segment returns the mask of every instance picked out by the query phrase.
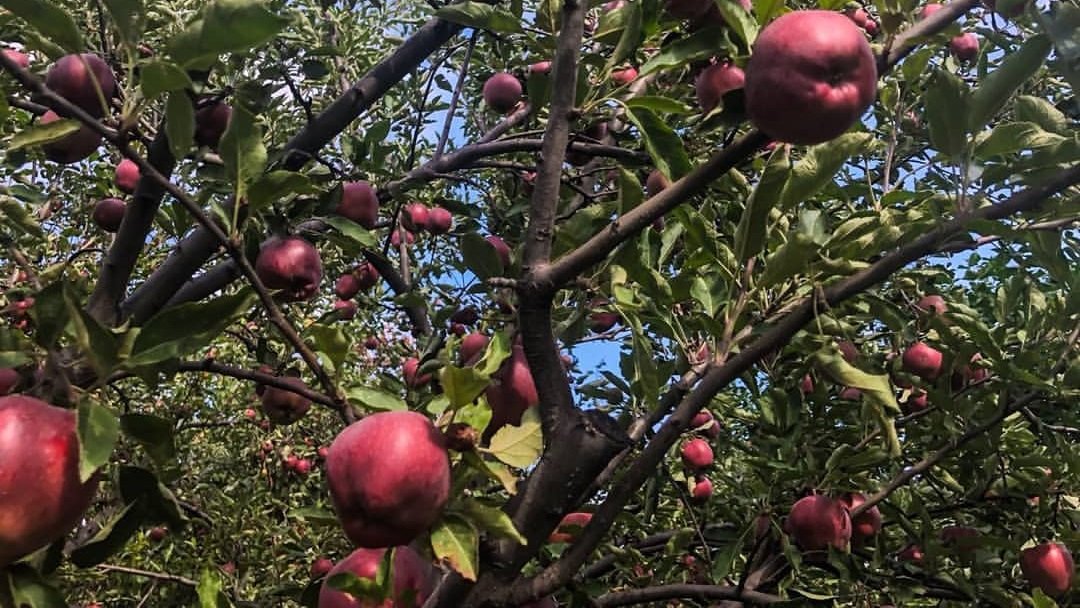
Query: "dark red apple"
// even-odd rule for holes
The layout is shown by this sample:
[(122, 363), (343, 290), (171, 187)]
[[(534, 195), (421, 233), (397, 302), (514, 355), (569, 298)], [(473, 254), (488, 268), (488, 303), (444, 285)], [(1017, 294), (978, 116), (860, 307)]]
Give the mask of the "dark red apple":
[(860, 400), (862, 393), (858, 388), (852, 387), (846, 387), (838, 393), (838, 398), (844, 400)]
[[(873, 537), (881, 530), (882, 522), (882, 516), (877, 506), (875, 505), (851, 520), (852, 528), (852, 537), (858, 542), (863, 542)], [(856, 509), (866, 502), (866, 496), (860, 493), (848, 493), (840, 499), (841, 504), (849, 511)]]
[(317, 579), (322, 577), (332, 570), (334, 566), (333, 561), (326, 557), (318, 557), (310, 566), (309, 574), (312, 579)]
[(458, 323), (450, 323), (450, 332), (459, 337), (464, 336), (468, 331), (465, 325)]
[(153, 542), (161, 542), (166, 538), (167, 534), (167, 529), (161, 526), (157, 526), (150, 529), (147, 534), (148, 539)]
[(351, 299), (357, 295), (361, 289), (360, 282), (354, 273), (348, 273), (341, 276), (336, 280), (334, 290), (335, 295), (342, 299), (347, 300)]
[[(311, 401), (302, 395), (281, 388), (266, 386), (261, 397), (261, 408), (268, 419), (278, 425), (286, 425), (294, 423), (304, 417), (311, 407)], [(300, 378), (292, 377), (281, 377), (282, 381), (297, 388), (308, 388)]]
[(478, 361), (484, 353), (490, 339), (486, 335), (479, 333), (472, 333), (465, 336), (462, 340), (459, 353), (461, 364), (465, 366), (471, 365)]
[(645, 183), (645, 189), (648, 196), (652, 197), (658, 194), (665, 189), (670, 186), (671, 182), (665, 175), (658, 170), (654, 170), (649, 173)]
[(484, 440), (488, 440), (501, 428), (507, 424), (517, 426), (521, 424), (522, 417), (527, 409), (539, 404), (539, 395), (526, 358), (523, 347), (516, 343), (512, 348), (511, 355), (493, 376), (492, 381), (484, 393), (492, 410), (492, 418), (484, 432)]
[(508, 268), (511, 264), (511, 258), (512, 254), (510, 248), (504, 240), (498, 236), (490, 235), (485, 238), (486, 241), (491, 244), (494, 249), (504, 268)]
[(946, 313), (948, 309), (947, 304), (942, 296), (934, 294), (922, 296), (915, 306), (920, 312), (935, 315), (942, 315)]
[(859, 358), (860, 353), (858, 347), (851, 341), (843, 340), (845, 341), (838, 341), (836, 345), (845, 361), (851, 363), (855, 363)]
[(905, 350), (902, 356), (902, 365), (904, 370), (927, 380), (934, 380), (940, 375), (943, 358), (942, 353), (922, 342), (917, 342)]
[(713, 421), (713, 416), (709, 410), (705, 410), (703, 409), (694, 416), (690, 424), (691, 428), (700, 428), (712, 421)]
[[(576, 141), (582, 141), (585, 143), (603, 143), (608, 135), (608, 126), (607, 122), (594, 122), (588, 126), (579, 138), (571, 138), (571, 142)], [(567, 150), (566, 157), (566, 161), (572, 165), (577, 166), (582, 166), (587, 164), (593, 157), (588, 153), (571, 150)]]
[[(433, 579), (431, 566), (421, 556), (408, 546), (395, 547), (391, 568), (391, 596), (380, 602), (369, 598), (357, 597), (333, 588), (324, 582), (319, 593), (318, 608), (370, 608), (419, 607), (424, 603), (433, 589)], [(387, 549), (382, 548), (374, 549), (362, 548), (356, 550), (326, 573), (328, 579), (342, 572), (348, 572), (358, 577), (374, 580)]]
[(692, 470), (698, 470), (707, 468), (712, 465), (714, 457), (712, 449), (708, 442), (699, 438), (694, 438), (683, 444), (680, 454), (685, 467)]
[(406, 206), (402, 211), (401, 220), (406, 229), (411, 232), (416, 233), (427, 229), (429, 218), (429, 211), (426, 206), (419, 202), (415, 202)]
[(20, 395), (0, 397), (0, 498), (0, 570), (19, 558), (63, 536), (81, 520), (97, 491), (98, 477), (95, 473), (85, 484), (80, 482), (78, 440), (76, 430), (76, 413), (72, 410), (59, 408), (34, 398)]
[(590, 308), (595, 311), (590, 313), (588, 318), (590, 330), (596, 333), (603, 333), (611, 329), (620, 322), (621, 318), (618, 312), (608, 311), (598, 311), (597, 308), (606, 306), (610, 303), (604, 299), (595, 299), (590, 302)]
[(577, 537), (580, 532), (580, 528), (584, 528), (591, 520), (594, 514), (586, 512), (571, 512), (564, 516), (554, 531), (549, 536), (548, 542), (553, 543), (572, 543)]
[(924, 391), (915, 388), (909, 396), (906, 402), (902, 404), (902, 408), (906, 414), (910, 414), (928, 409), (928, 394)]
[(97, 226), (103, 230), (110, 233), (114, 233), (118, 231), (123, 219), (126, 209), (126, 205), (123, 200), (115, 198), (104, 198), (96, 204), (92, 213), (92, 219)]
[(408, 410), (372, 414), (344, 429), (332, 443), (327, 460), (326, 475), (334, 508), (348, 538), (357, 546), (375, 548), (406, 544), (422, 533), (438, 520), (449, 497), (450, 487), (450, 465), (444, 437), (425, 416)]
[(483, 85), (482, 96), (486, 104), (495, 111), (501, 113), (507, 113), (514, 109), (521, 97), (523, 90), (520, 81), (510, 73), (504, 72), (499, 72), (488, 78)]
[(696, 97), (703, 114), (708, 114), (720, 104), (724, 95), (731, 91), (743, 88), (745, 81), (745, 75), (742, 69), (729, 62), (722, 62), (710, 66), (700, 73), (695, 82)]
[(928, 3), (921, 8), (919, 14), (919, 19), (925, 19), (929, 17), (938, 11), (943, 8), (943, 5), (936, 3)]
[[(402, 231), (395, 229), (391, 234), (391, 244), (395, 249), (401, 246), (401, 235)], [(415, 234), (407, 230), (404, 230), (406, 244), (411, 245), (415, 243), (416, 239)]]
[(805, 394), (809, 394), (813, 392), (814, 388), (814, 384), (813, 379), (810, 374), (805, 374), (801, 380), (799, 385), (799, 389), (801, 393)]
[(375, 350), (379, 348), (380, 342), (378, 338), (374, 336), (368, 336), (364, 342), (364, 347), (369, 350)]
[(116, 79), (111, 69), (106, 62), (97, 55), (85, 53), (66, 55), (57, 60), (46, 72), (45, 83), (47, 87), (94, 117), (103, 117), (106, 111), (107, 105), (116, 92)]
[(351, 220), (368, 229), (372, 229), (377, 225), (379, 206), (379, 200), (375, 189), (368, 181), (358, 181), (343, 183), (341, 198), (335, 210), (336, 214)]
[(979, 41), (977, 36), (973, 33), (968, 32), (957, 36), (951, 39), (949, 45), (950, 51), (957, 60), (963, 62), (969, 62), (973, 60), (978, 56), (979, 50)]
[(419, 388), (429, 383), (432, 378), (431, 374), (418, 375), (418, 371), (420, 366), (420, 362), (418, 358), (414, 357), (410, 357), (404, 361), (402, 369), (403, 378), (407, 386), (414, 388)]
[(628, 66), (623, 68), (612, 70), (611, 75), (612, 82), (617, 86), (627, 85), (633, 82), (638, 77), (638, 70), (632, 66)]
[(194, 138), (196, 143), (201, 146), (205, 146), (216, 149), (231, 119), (232, 107), (224, 102), (217, 101), (200, 109), (195, 112), (195, 131)]
[(115, 173), (114, 182), (118, 189), (129, 194), (134, 192), (140, 177), (140, 171), (137, 164), (129, 159), (125, 158), (116, 166)]
[(953, 525), (942, 528), (940, 535), (943, 545), (957, 553), (962, 554), (969, 554), (975, 551), (981, 545), (980, 533), (977, 529), (967, 526)]
[(924, 553), (919, 545), (912, 543), (907, 546), (897, 554), (898, 559), (905, 561), (909, 561), (917, 564), (922, 562), (925, 556)]
[(0, 396), (5, 396), (13, 392), (19, 381), (19, 374), (14, 368), (0, 368)]
[(852, 527), (848, 512), (842, 503), (824, 495), (811, 495), (801, 499), (794, 504), (786, 522), (786, 531), (803, 551), (824, 551), (830, 546), (843, 550), (847, 548), (852, 534)]
[(460, 452), (468, 452), (474, 450), (479, 443), (480, 439), (479, 434), (474, 427), (468, 424), (459, 422), (456, 422), (449, 425), (444, 433), (448, 449)]
[[(83, 124), (78, 130), (60, 139), (42, 145), (42, 149), (46, 157), (51, 161), (63, 164), (69, 164), (77, 162), (86, 158), (96, 151), (102, 141), (102, 136)], [(60, 116), (51, 110), (44, 113), (39, 120), (39, 124), (44, 125), (59, 120)]]
[(453, 223), (453, 217), (449, 210), (441, 207), (433, 207), (428, 213), (427, 229), (431, 234), (438, 235), (446, 234), (452, 229)]
[(747, 110), (754, 125), (775, 140), (802, 145), (818, 144), (833, 139), (848, 130), (872, 103), (876, 97), (877, 75), (875, 57), (862, 31), (841, 13), (819, 10), (798, 10), (784, 14), (765, 27), (757, 37), (746, 71), (745, 93)]
[(695, 21), (699, 20), (705, 16), (713, 8), (714, 4), (711, 0), (666, 0), (664, 3), (664, 10), (675, 19)]
[(455, 311), (450, 318), (450, 322), (457, 323), (464, 325), (474, 325), (480, 318), (480, 314), (476, 307), (472, 306), (466, 306)]
[(360, 290), (365, 291), (369, 290), (378, 283), (379, 277), (378, 272), (372, 264), (366, 262), (353, 269), (353, 273), (357, 279)]
[(1040, 589), (1046, 594), (1053, 597), (1063, 596), (1071, 587), (1074, 571), (1074, 563), (1070, 551), (1062, 544), (1049, 542), (1025, 549), (1021, 552), (1019, 561), (1022, 572), (1032, 587)]
[(268, 289), (279, 291), (279, 298), (285, 301), (298, 301), (310, 299), (317, 291), (322, 278), (322, 266), (320, 254), (307, 240), (297, 236), (272, 237), (263, 243), (257, 258), (255, 268), (258, 277)]
[(30, 62), (29, 57), (27, 54), (14, 49), (3, 49), (3, 53), (8, 59), (16, 64), (21, 68), (25, 69), (29, 67)]
[(334, 302), (333, 307), (339, 318), (343, 320), (350, 320), (354, 319), (357, 312), (357, 305), (353, 302), (349, 300), (338, 300)]
[(552, 62), (545, 60), (531, 64), (528, 68), (531, 74), (547, 74), (551, 72)]
[(691, 498), (697, 502), (705, 502), (712, 496), (713, 490), (713, 485), (710, 479), (704, 476), (698, 476), (691, 491)]

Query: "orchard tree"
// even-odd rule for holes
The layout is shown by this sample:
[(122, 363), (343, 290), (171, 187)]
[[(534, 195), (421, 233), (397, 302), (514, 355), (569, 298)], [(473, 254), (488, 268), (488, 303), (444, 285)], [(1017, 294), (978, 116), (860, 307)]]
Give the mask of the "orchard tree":
[(1061, 0), (844, 1), (637, 0), (487, 3), (210, 0), (0, 0), (3, 172), (0, 214), (0, 608), (151, 606), (469, 607), (834, 605), (841, 606), (1045, 606), (1080, 604), (1073, 582), (1080, 523), (1080, 129), (1080, 7)]

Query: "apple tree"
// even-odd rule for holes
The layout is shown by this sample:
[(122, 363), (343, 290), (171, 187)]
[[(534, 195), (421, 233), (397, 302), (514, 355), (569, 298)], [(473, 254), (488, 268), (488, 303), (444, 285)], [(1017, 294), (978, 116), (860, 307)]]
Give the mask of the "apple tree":
[(0, 608), (169, 606), (456, 607), (839, 605), (844, 606), (1052, 606), (1078, 603), (1071, 550), (1080, 546), (1080, 187), (1080, 7), (1063, 0), (872, 0), (613, 0), (606, 2), (266, 2), (259, 0), (0, 0), (0, 142)]

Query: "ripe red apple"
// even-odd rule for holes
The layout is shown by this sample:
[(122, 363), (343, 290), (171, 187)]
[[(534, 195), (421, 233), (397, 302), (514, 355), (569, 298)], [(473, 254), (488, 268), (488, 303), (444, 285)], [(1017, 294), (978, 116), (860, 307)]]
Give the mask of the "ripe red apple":
[(463, 338), (461, 344), (459, 353), (461, 365), (466, 366), (476, 363), (484, 353), (489, 341), (488, 337), (481, 333), (470, 333)]
[(406, 229), (411, 232), (416, 233), (427, 229), (429, 218), (429, 211), (426, 206), (419, 202), (415, 202), (406, 206), (402, 213), (401, 220)]
[(63, 536), (80, 520), (92, 501), (98, 485), (98, 476), (94, 475), (85, 483), (80, 482), (78, 441), (76, 431), (76, 416), (74, 411), (56, 407), (32, 397), (13, 395), (0, 398), (0, 498), (0, 570), (17, 559)]
[[(852, 528), (852, 537), (858, 542), (866, 541), (874, 536), (880, 531), (882, 524), (882, 516), (877, 506), (873, 506), (851, 520)], [(849, 511), (856, 509), (866, 502), (866, 496), (860, 493), (848, 493), (840, 499), (841, 504)]]
[(848, 512), (842, 503), (824, 495), (811, 495), (801, 499), (794, 504), (786, 522), (786, 531), (803, 551), (822, 551), (831, 546), (844, 551), (849, 543), (852, 531), (852, 527)]
[[(304, 417), (311, 407), (311, 401), (299, 394), (283, 389), (271, 386), (266, 386), (261, 397), (261, 408), (268, 419), (278, 425), (286, 425), (294, 423)], [(282, 377), (281, 380), (288, 384), (297, 388), (307, 388), (305, 383), (300, 378), (292, 377)]]
[(343, 320), (351, 320), (355, 318), (357, 311), (357, 305), (353, 302), (349, 300), (338, 300), (334, 302), (333, 307), (339, 318)]
[(195, 133), (194, 138), (196, 143), (201, 146), (205, 146), (216, 149), (226, 129), (231, 118), (232, 110), (231, 106), (223, 102), (217, 101), (200, 109), (195, 112)]
[(523, 347), (516, 343), (512, 348), (511, 355), (493, 376), (492, 381), (484, 393), (492, 410), (492, 418), (484, 433), (484, 439), (488, 440), (494, 433), (507, 424), (518, 426), (525, 411), (539, 403), (539, 395), (526, 358)]
[(747, 110), (754, 125), (774, 139), (794, 144), (809, 145), (827, 142), (848, 130), (872, 103), (876, 95), (877, 77), (875, 58), (863, 33), (850, 20), (839, 13), (820, 10), (797, 10), (781, 16), (765, 27), (757, 37), (746, 71), (745, 89)]
[(928, 408), (928, 394), (924, 391), (918, 389), (914, 389), (907, 400), (903, 405), (903, 409), (906, 414), (909, 414), (922, 411)]
[(699, 438), (695, 438), (684, 443), (681, 449), (681, 456), (684, 466), (692, 470), (705, 469), (712, 465), (714, 457), (712, 449), (708, 442)]
[(976, 353), (972, 355), (969, 364), (962, 367), (961, 373), (965, 382), (969, 384), (979, 383), (985, 381), (990, 375), (990, 370), (985, 368), (971, 365), (982, 359), (981, 353)]
[(0, 396), (5, 396), (12, 393), (19, 381), (19, 374), (14, 368), (0, 368)]
[(709, 410), (702, 409), (694, 416), (690, 424), (691, 428), (698, 428), (702, 427), (713, 420), (713, 416)]
[(919, 14), (919, 19), (925, 19), (929, 17), (938, 11), (943, 8), (943, 5), (936, 3), (928, 3), (921, 8)]
[[(424, 603), (433, 589), (433, 579), (431, 567), (421, 556), (408, 546), (394, 547), (394, 554), (391, 566), (391, 596), (381, 602), (362, 597), (357, 597), (333, 588), (324, 582), (319, 593), (318, 608), (387, 608), (412, 606), (419, 607)], [(326, 573), (328, 579), (339, 573), (348, 572), (358, 577), (374, 580), (385, 554), (386, 548), (371, 549), (363, 548), (356, 550)]]
[(977, 36), (973, 33), (967, 32), (952, 38), (949, 45), (950, 51), (957, 60), (963, 62), (969, 62), (973, 60), (978, 56), (979, 50), (979, 41)]
[(104, 198), (96, 204), (92, 213), (92, 219), (97, 226), (103, 230), (110, 233), (114, 233), (118, 231), (123, 219), (126, 209), (126, 205), (123, 200), (115, 198)]
[(590, 330), (596, 333), (603, 333), (613, 328), (622, 319), (618, 312), (607, 312), (594, 310), (597, 308), (606, 306), (610, 303), (605, 299), (593, 299), (590, 303), (590, 307), (595, 311), (590, 313), (588, 318)]
[(695, 82), (696, 97), (703, 114), (707, 114), (720, 105), (724, 95), (731, 91), (743, 88), (745, 81), (745, 75), (742, 69), (729, 62), (722, 62), (710, 66), (700, 73)]
[(858, 388), (852, 387), (846, 387), (838, 394), (838, 398), (844, 400), (860, 400), (862, 393)]
[(349, 426), (338, 435), (330, 447), (326, 468), (327, 480), (334, 508), (348, 538), (358, 546), (375, 548), (407, 544), (437, 521), (449, 497), (450, 487), (450, 465), (444, 437), (424, 415), (408, 411), (393, 411), (372, 414)]
[[(60, 139), (42, 145), (42, 149), (46, 157), (51, 161), (62, 164), (69, 164), (77, 162), (86, 158), (96, 151), (102, 141), (102, 136), (83, 124), (78, 130)], [(39, 120), (39, 124), (44, 125), (59, 120), (60, 116), (50, 109), (44, 113)]]
[(368, 181), (358, 181), (343, 183), (341, 198), (335, 210), (336, 214), (351, 220), (368, 229), (372, 229), (377, 225), (379, 206), (379, 200), (375, 189)]
[(449, 210), (441, 207), (433, 207), (428, 213), (427, 229), (431, 234), (438, 235), (446, 234), (452, 229), (453, 223), (453, 217)]
[(942, 543), (947, 547), (960, 554), (969, 554), (975, 551), (981, 543), (980, 537), (980, 533), (977, 529), (966, 526), (953, 525), (942, 528), (940, 535)]
[(805, 394), (809, 394), (813, 392), (814, 388), (814, 384), (813, 379), (810, 374), (805, 374), (801, 380), (799, 385), (799, 389), (801, 393)]
[(105, 113), (102, 96), (106, 105), (115, 94), (116, 86), (115, 76), (108, 64), (97, 55), (87, 53), (65, 55), (56, 61), (46, 72), (44, 85), (94, 117), (102, 117)]
[(232, 561), (228, 561), (220, 566), (220, 570), (226, 575), (231, 576), (235, 574), (237, 570), (236, 564)]
[(334, 288), (335, 295), (344, 300), (348, 300), (353, 298), (359, 293), (361, 288), (359, 280), (353, 272), (341, 275), (336, 281)]
[(691, 498), (697, 502), (705, 502), (712, 496), (713, 490), (713, 484), (706, 476), (698, 476), (691, 491)]
[(474, 450), (479, 443), (480, 439), (479, 434), (474, 427), (468, 424), (459, 422), (455, 422), (448, 426), (444, 433), (448, 449), (459, 452), (468, 452)]
[(163, 541), (166, 537), (168, 532), (166, 528), (161, 526), (157, 526), (150, 529), (147, 534), (148, 539), (153, 542), (159, 542)]
[(852, 363), (856, 362), (859, 358), (860, 353), (858, 347), (850, 341), (845, 340), (836, 343), (836, 345), (842, 356), (847, 362)]
[(406, 385), (413, 388), (418, 388), (423, 386), (430, 382), (432, 378), (431, 373), (417, 376), (420, 365), (419, 359), (415, 357), (410, 357), (403, 362), (402, 373)]
[(244, 409), (244, 416), (248, 419), (253, 420), (257, 417), (257, 413), (255, 409), (251, 408)]
[(317, 579), (324, 576), (333, 569), (334, 563), (328, 558), (322, 555), (312, 562), (310, 567), (309, 574), (312, 579)]
[(27, 54), (14, 49), (3, 49), (3, 53), (8, 59), (24, 69), (28, 68), (30, 63), (29, 57)]
[(638, 70), (632, 66), (628, 66), (623, 68), (612, 70), (611, 75), (612, 82), (617, 86), (627, 85), (633, 82), (638, 76)]
[(546, 74), (550, 73), (552, 65), (551, 61), (546, 60), (531, 64), (528, 68), (530, 74)]
[(464, 336), (468, 331), (464, 324), (457, 323), (450, 323), (450, 332), (459, 337)]
[(329, 448), (325, 446), (320, 446), (316, 451), (316, 455), (319, 460), (325, 461), (329, 453)]
[[(391, 235), (391, 244), (395, 249), (401, 246), (401, 230), (394, 229)], [(415, 234), (407, 230), (404, 231), (405, 237), (405, 241), (407, 245), (412, 245), (416, 240)]]
[[(581, 134), (581, 138), (571, 138), (571, 142), (577, 140), (581, 140), (587, 143), (604, 142), (608, 134), (608, 124), (603, 121), (591, 123)], [(567, 162), (575, 166), (581, 166), (585, 165), (593, 159), (592, 155), (582, 152), (570, 150), (568, 149), (565, 157)]]
[(292, 468), (295, 473), (301, 476), (305, 476), (309, 474), (312, 468), (312, 462), (305, 458), (298, 458), (294, 462)]
[(922, 296), (915, 306), (920, 312), (935, 315), (942, 315), (946, 313), (948, 309), (947, 304), (942, 296), (934, 294)]
[(508, 268), (511, 264), (511, 259), (512, 253), (510, 248), (504, 240), (498, 236), (490, 235), (485, 238), (486, 241), (491, 244), (494, 249), (504, 268)]
[(571, 512), (564, 516), (554, 531), (549, 536), (548, 542), (553, 543), (570, 543), (574, 542), (580, 532), (579, 528), (584, 528), (591, 520), (594, 514), (586, 512)]
[(116, 166), (115, 173), (114, 182), (118, 189), (128, 194), (133, 193), (140, 177), (140, 171), (137, 164), (129, 159), (125, 158)]
[(865, 10), (861, 8), (849, 8), (845, 9), (844, 14), (846, 16), (856, 25), (861, 28), (865, 27), (866, 24), (869, 17)]
[(1025, 549), (1021, 552), (1019, 561), (1022, 572), (1032, 587), (1040, 589), (1049, 596), (1056, 597), (1063, 595), (1070, 589), (1074, 573), (1074, 564), (1070, 551), (1062, 544), (1049, 542)]
[(263, 243), (257, 258), (255, 268), (258, 277), (268, 289), (280, 291), (279, 298), (285, 301), (297, 301), (310, 299), (317, 291), (322, 278), (322, 266), (320, 254), (307, 240), (297, 236), (272, 237)]
[(922, 562), (925, 556), (924, 553), (919, 545), (912, 543), (899, 552), (897, 558), (903, 561), (909, 561), (917, 564)]
[(878, 29), (878, 24), (875, 20), (871, 19), (867, 19), (866, 23), (863, 26), (864, 31), (872, 38), (877, 35)]
[(520, 81), (510, 73), (504, 72), (499, 72), (488, 78), (483, 85), (482, 96), (486, 104), (495, 111), (501, 113), (507, 113), (514, 109), (521, 97), (523, 90)]
[(474, 325), (480, 318), (480, 314), (476, 307), (472, 306), (466, 306), (457, 310), (451, 315), (450, 320), (453, 323), (458, 323), (464, 325)]
[(937, 378), (941, 371), (943, 357), (942, 353), (922, 342), (917, 342), (905, 350), (902, 356), (902, 365), (904, 370), (927, 380), (933, 380)]
[(377, 284), (379, 277), (378, 272), (372, 264), (366, 262), (353, 269), (353, 273), (357, 279), (360, 290), (367, 291)]
[(658, 170), (654, 170), (649, 173), (645, 183), (645, 189), (647, 194), (650, 198), (658, 194), (671, 185), (671, 181), (662, 173)]

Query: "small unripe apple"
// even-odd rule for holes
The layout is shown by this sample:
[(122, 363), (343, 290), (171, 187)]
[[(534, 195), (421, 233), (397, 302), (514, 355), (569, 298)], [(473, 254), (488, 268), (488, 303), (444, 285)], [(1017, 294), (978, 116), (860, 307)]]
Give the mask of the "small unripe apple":
[(96, 204), (92, 213), (92, 219), (97, 226), (103, 230), (110, 233), (114, 233), (118, 231), (123, 219), (126, 209), (126, 205), (123, 200), (115, 198), (104, 198)]
[[(272, 386), (266, 386), (261, 397), (261, 408), (268, 419), (278, 425), (289, 425), (303, 418), (311, 407), (311, 401), (305, 397), (297, 393)], [(305, 383), (299, 378), (293, 377), (281, 377), (282, 381), (297, 388), (307, 388)]]
[(691, 491), (691, 498), (697, 502), (705, 502), (712, 496), (713, 490), (713, 485), (710, 479), (704, 476), (699, 476), (695, 481), (694, 485)]
[(934, 380), (940, 375), (943, 358), (942, 353), (922, 342), (917, 342), (905, 350), (902, 356), (902, 365), (904, 370), (927, 380)]
[(446, 234), (452, 229), (453, 223), (453, 217), (449, 210), (441, 207), (433, 207), (428, 213), (427, 229), (431, 234), (438, 235)]
[(699, 438), (694, 438), (683, 444), (680, 454), (685, 467), (692, 470), (698, 470), (707, 468), (712, 465), (714, 457), (712, 449), (708, 442)]
[(729, 62), (722, 62), (710, 66), (700, 73), (695, 82), (696, 97), (703, 114), (707, 114), (720, 105), (724, 95), (734, 90), (743, 88), (745, 81), (745, 75), (742, 69)]
[(195, 131), (194, 138), (196, 143), (201, 146), (206, 146), (212, 149), (216, 149), (231, 119), (232, 107), (224, 102), (217, 101), (200, 109), (195, 112)]
[[(881, 530), (882, 522), (882, 516), (876, 504), (851, 520), (852, 528), (852, 537), (858, 542), (863, 542), (873, 537)], [(866, 496), (860, 493), (848, 493), (840, 499), (842, 505), (850, 511), (856, 509), (866, 502)]]
[(488, 337), (481, 333), (472, 333), (465, 336), (462, 340), (459, 353), (460, 357), (461, 365), (466, 366), (474, 364), (481, 358), (484, 353), (489, 341)]
[(30, 63), (29, 57), (27, 54), (14, 49), (4, 49), (2, 52), (8, 59), (19, 66), (24, 69), (28, 68)]
[(402, 373), (405, 384), (409, 387), (414, 388), (418, 388), (423, 386), (430, 382), (432, 378), (431, 374), (418, 375), (418, 371), (420, 366), (420, 362), (418, 358), (414, 357), (409, 357), (403, 362)]
[(333, 307), (339, 318), (343, 320), (351, 320), (355, 318), (357, 311), (357, 305), (350, 300), (338, 300), (334, 302)]
[(408, 411), (392, 411), (372, 414), (350, 425), (339, 434), (330, 447), (326, 468), (327, 481), (335, 510), (348, 538), (361, 547), (387, 547), (409, 543), (438, 520), (449, 498), (450, 486), (450, 464), (444, 437), (424, 415)]
[(414, 202), (405, 207), (402, 212), (401, 220), (406, 229), (411, 232), (416, 233), (427, 229), (429, 218), (429, 211), (426, 206), (418, 202)]
[(297, 301), (310, 299), (317, 291), (322, 278), (322, 266), (320, 254), (309, 242), (298, 236), (272, 237), (262, 244), (256, 261), (255, 268), (258, 277), (268, 289), (280, 291), (279, 296), (283, 301)]
[[(45, 155), (50, 161), (62, 164), (71, 164), (86, 158), (95, 152), (102, 142), (102, 136), (85, 125), (81, 125), (78, 130), (60, 139), (42, 145), (42, 149)], [(39, 124), (43, 125), (60, 120), (60, 116), (50, 109), (44, 113), (39, 120)]]
[(348, 300), (353, 298), (359, 293), (361, 288), (359, 280), (353, 272), (341, 275), (336, 281), (334, 288), (335, 295), (344, 300)]
[(485, 103), (495, 111), (501, 113), (507, 113), (514, 109), (521, 97), (523, 90), (520, 81), (510, 73), (504, 72), (499, 72), (488, 78), (483, 85), (482, 95)]
[(129, 159), (125, 158), (117, 164), (115, 171), (114, 183), (121, 191), (129, 194), (134, 192), (140, 177), (140, 171), (137, 164)]
[(358, 181), (343, 183), (341, 197), (335, 210), (336, 214), (351, 220), (368, 229), (373, 229), (378, 222), (379, 200), (375, 189), (368, 181)]
[(5, 396), (13, 392), (19, 381), (19, 374), (14, 368), (0, 368), (0, 396)]
[(977, 36), (973, 33), (968, 32), (959, 35), (951, 39), (949, 45), (950, 51), (957, 60), (963, 62), (969, 62), (973, 60), (978, 56), (979, 50), (979, 41)]
[(614, 84), (618, 86), (628, 85), (638, 78), (638, 70), (631, 66), (624, 67), (624, 68), (612, 70), (611, 75), (611, 79)]
[(95, 54), (84, 53), (66, 55), (57, 60), (46, 72), (45, 85), (50, 89), (96, 118), (102, 117), (105, 113), (102, 96), (106, 105), (114, 96), (116, 88), (115, 76), (106, 62)]
[(786, 522), (786, 531), (803, 551), (822, 551), (831, 546), (844, 551), (850, 542), (852, 527), (848, 512), (840, 502), (823, 495), (811, 495), (801, 499), (794, 504)]
[(508, 268), (511, 264), (511, 250), (507, 243), (500, 237), (494, 235), (490, 235), (484, 238), (494, 249), (504, 268)]
[(321, 578), (331, 571), (334, 565), (332, 561), (326, 557), (319, 557), (311, 564), (309, 572), (310, 578), (315, 579)]
[(549, 536), (548, 542), (553, 543), (570, 543), (574, 542), (580, 532), (579, 528), (583, 528), (588, 525), (594, 514), (586, 512), (571, 512), (564, 516), (554, 531)]
[(661, 172), (658, 170), (654, 170), (649, 173), (645, 183), (645, 189), (647, 194), (650, 198), (658, 194), (671, 185), (671, 181)]
[(359, 289), (363, 291), (367, 291), (377, 284), (379, 279), (379, 273), (372, 264), (366, 262), (353, 269), (353, 273), (358, 282)]
[(157, 526), (150, 529), (147, 534), (148, 539), (153, 542), (161, 542), (166, 538), (167, 534), (167, 529), (161, 526)]
[(1040, 589), (1046, 594), (1053, 597), (1063, 596), (1071, 587), (1074, 574), (1074, 563), (1070, 552), (1063, 544), (1055, 543), (1044, 543), (1039, 545), (1025, 549), (1021, 552), (1019, 561), (1022, 572), (1032, 587)]
[[(408, 546), (394, 547), (394, 554), (389, 574), (391, 578), (389, 595), (383, 602), (353, 596), (330, 586), (324, 581), (319, 593), (318, 608), (372, 608), (421, 607), (433, 590), (433, 579), (431, 566), (418, 553)], [(356, 550), (326, 573), (327, 580), (345, 571), (374, 583), (386, 550), (361, 548)]]

